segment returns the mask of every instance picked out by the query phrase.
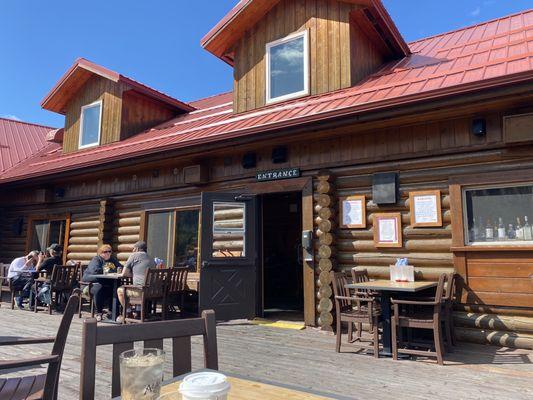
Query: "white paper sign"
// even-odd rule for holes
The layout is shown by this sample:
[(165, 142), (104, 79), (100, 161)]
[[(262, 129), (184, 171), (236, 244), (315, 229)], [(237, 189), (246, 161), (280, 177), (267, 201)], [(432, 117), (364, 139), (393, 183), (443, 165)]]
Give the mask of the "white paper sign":
[(397, 222), (395, 218), (380, 218), (378, 223), (379, 227), (379, 241), (389, 243), (398, 243)]
[(435, 195), (422, 195), (420, 196), (414, 196), (414, 209), (415, 223), (438, 223), (438, 216), (437, 199)]
[(343, 212), (343, 217), (342, 224), (347, 226), (350, 225), (363, 225), (363, 205), (361, 200), (346, 200), (342, 202)]

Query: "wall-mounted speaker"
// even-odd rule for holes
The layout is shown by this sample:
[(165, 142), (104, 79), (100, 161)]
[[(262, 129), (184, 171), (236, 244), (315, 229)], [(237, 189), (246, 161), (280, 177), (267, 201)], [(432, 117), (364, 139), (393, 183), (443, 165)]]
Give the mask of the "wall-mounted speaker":
[(373, 202), (378, 205), (383, 204), (396, 204), (399, 197), (399, 178), (398, 173), (394, 172), (388, 173), (377, 173), (373, 175)]
[(472, 134), (479, 137), (487, 135), (486, 134), (486, 120), (482, 118), (477, 118), (479, 119), (474, 119), (472, 122)]
[(283, 163), (287, 162), (288, 156), (288, 150), (286, 146), (278, 146), (272, 149), (272, 162), (275, 164)]
[(244, 155), (242, 159), (242, 166), (244, 169), (248, 169), (255, 168), (257, 163), (257, 158), (256, 153), (251, 152), (244, 154)]

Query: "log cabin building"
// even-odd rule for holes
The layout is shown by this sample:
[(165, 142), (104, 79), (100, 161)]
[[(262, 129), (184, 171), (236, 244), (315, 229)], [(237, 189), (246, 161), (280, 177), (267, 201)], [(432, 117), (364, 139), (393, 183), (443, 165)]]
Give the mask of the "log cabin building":
[[(329, 330), (334, 320), (329, 271), (364, 267), (372, 277), (388, 277), (390, 265), (403, 256), (415, 267), (416, 279), (433, 280), (442, 272), (456, 271), (458, 275), (456, 317), (458, 337), (479, 341), (498, 341), (517, 346), (532, 346), (533, 337), (533, 133), (533, 9), (406, 44), (380, 0), (243, 0), (201, 40), (202, 47), (234, 68), (234, 91), (186, 103), (89, 61), (79, 58), (44, 98), (42, 108), (65, 115), (65, 126), (46, 130), (47, 142), (27, 157), (0, 171), (0, 261), (6, 262), (30, 249), (57, 242), (65, 244), (65, 260), (90, 261), (101, 243), (111, 243), (120, 260), (125, 261), (137, 239), (147, 240), (150, 255), (162, 258), (167, 265), (188, 265), (191, 271), (189, 285), (199, 290), (200, 308), (214, 308), (221, 319), (261, 316), (268, 310), (298, 310), (307, 325)], [(400, 228), (388, 245), (386, 227), (376, 229), (380, 218)]]

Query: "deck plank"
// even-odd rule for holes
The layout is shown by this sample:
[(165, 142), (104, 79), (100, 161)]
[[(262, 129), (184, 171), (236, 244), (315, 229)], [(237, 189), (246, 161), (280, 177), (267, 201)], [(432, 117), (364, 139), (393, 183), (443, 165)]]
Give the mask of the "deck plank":
[[(334, 350), (334, 337), (330, 334), (311, 329), (301, 331), (273, 328), (251, 324), (246, 321), (218, 324), (219, 358), (220, 369), (246, 377), (281, 383), (353, 398), (394, 400), (407, 399), (445, 399), (454, 398), (483, 399), (533, 399), (533, 351), (503, 348), (470, 344), (461, 344), (454, 353), (445, 358), (445, 367), (439, 367), (432, 361), (394, 361), (390, 359), (375, 359), (370, 356), (354, 353), (355, 349), (345, 345), (343, 353), (337, 354)], [(60, 316), (9, 309), (4, 303), (0, 310), (0, 337), (54, 335), (59, 324)], [(60, 399), (73, 399), (78, 397), (81, 344), (81, 320), (75, 318), (67, 341), (60, 380)], [(98, 399), (107, 399), (110, 395), (111, 348), (103, 347), (98, 352), (96, 395)], [(0, 359), (14, 359), (47, 353), (51, 346), (28, 345), (12, 347), (0, 347)], [(194, 369), (202, 367), (202, 347), (200, 338), (193, 338), (192, 363)], [(1, 378), (21, 376), (44, 372), (44, 367), (0, 374)], [(165, 375), (170, 378), (171, 370), (169, 356)], [(165, 343), (165, 349), (169, 349), (171, 343)], [(331, 371), (325, 377), (324, 371)]]

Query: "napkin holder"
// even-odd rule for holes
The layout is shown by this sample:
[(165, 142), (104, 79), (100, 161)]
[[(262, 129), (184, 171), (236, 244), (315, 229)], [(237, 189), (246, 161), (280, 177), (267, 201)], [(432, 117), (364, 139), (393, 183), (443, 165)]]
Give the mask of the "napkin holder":
[(408, 265), (398, 266), (394, 265), (390, 265), (390, 282), (415, 282), (414, 275), (414, 266)]

